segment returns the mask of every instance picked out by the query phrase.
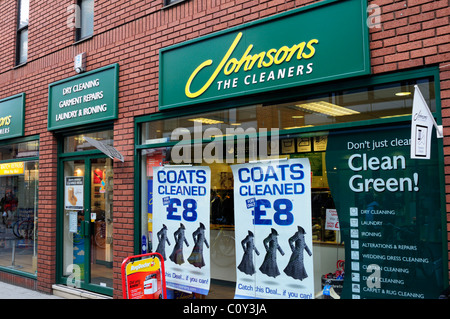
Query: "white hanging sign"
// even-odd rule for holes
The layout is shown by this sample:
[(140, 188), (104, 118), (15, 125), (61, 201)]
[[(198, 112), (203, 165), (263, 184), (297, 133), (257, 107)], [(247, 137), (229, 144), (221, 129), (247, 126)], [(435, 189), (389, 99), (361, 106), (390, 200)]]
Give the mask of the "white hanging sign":
[(438, 138), (443, 138), (442, 126), (438, 126), (427, 104), (420, 91), (419, 87), (415, 85), (415, 89), (413, 101), (412, 119), (411, 126), (411, 136), (410, 157), (413, 159), (429, 159), (431, 151), (431, 142), (433, 125), (436, 129)]
[(88, 137), (84, 137), (85, 140), (90, 144), (99, 150), (112, 159), (116, 158), (122, 162), (124, 162), (124, 158), (122, 154), (114, 147), (110, 145), (106, 144), (101, 141), (96, 140)]

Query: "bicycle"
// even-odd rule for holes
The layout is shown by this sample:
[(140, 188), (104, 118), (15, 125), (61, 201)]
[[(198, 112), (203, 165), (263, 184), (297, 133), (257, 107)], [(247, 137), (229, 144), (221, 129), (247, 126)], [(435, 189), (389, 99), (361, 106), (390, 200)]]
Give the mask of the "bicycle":
[(97, 246), (101, 248), (105, 248), (106, 240), (106, 222), (104, 221), (99, 221), (99, 225), (94, 237), (94, 240)]
[(227, 266), (233, 264), (235, 261), (233, 257), (235, 256), (235, 240), (233, 231), (234, 227), (230, 226), (219, 225), (215, 225), (211, 228), (214, 230), (219, 230), (216, 235), (211, 241), (211, 256), (214, 263), (220, 266)]
[(34, 217), (30, 217), (30, 215), (28, 212), (27, 217), (20, 217), (20, 214), (18, 220), (14, 223), (12, 227), (13, 233), (17, 238), (22, 239), (24, 238), (27, 239), (33, 238), (34, 232)]

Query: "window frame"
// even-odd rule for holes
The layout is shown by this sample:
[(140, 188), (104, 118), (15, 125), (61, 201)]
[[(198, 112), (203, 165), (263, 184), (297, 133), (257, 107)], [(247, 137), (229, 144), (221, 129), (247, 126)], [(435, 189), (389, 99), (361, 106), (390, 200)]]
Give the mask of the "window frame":
[[(21, 24), (21, 14), (23, 7), (23, 1), (25, 0), (18, 0), (17, 2), (16, 33), (16, 48), (15, 65), (18, 66), (24, 64), (26, 64), (28, 60), (28, 38), (29, 16), (29, 0), (27, 0), (28, 2), (28, 13), (27, 20), (26, 24), (22, 25)], [(22, 52), (22, 35), (26, 30), (26, 43), (27, 41), (26, 57), (25, 61), (21, 61)]]
[[(436, 110), (432, 112), (438, 125), (442, 124), (439, 69), (436, 67), (424, 68), (424, 69), (404, 71), (396, 73), (364, 76), (345, 80), (320, 83), (316, 85), (305, 86), (253, 96), (244, 97), (213, 103), (205, 103), (182, 110), (178, 108), (169, 112), (158, 112), (134, 118), (134, 139), (135, 143), (134, 156), (134, 197), (135, 213), (134, 230), (141, 230), (141, 179), (142, 175), (141, 164), (143, 150), (164, 147), (170, 147), (177, 143), (173, 141), (151, 144), (143, 144), (142, 137), (142, 124), (153, 121), (164, 120), (177, 117), (204, 113), (210, 111), (213, 106), (214, 111), (241, 107), (256, 103), (270, 103), (334, 91), (363, 88), (369, 86), (418, 79), (426, 77), (432, 77), (434, 81)], [(286, 131), (280, 130), (279, 137), (297, 134), (313, 135), (327, 131), (361, 127), (365, 128), (390, 125), (397, 123), (405, 123), (411, 120), (411, 115), (402, 116), (382, 119), (368, 120), (302, 128)], [(135, 253), (140, 253), (141, 243), (140, 245), (141, 235), (140, 231), (135, 231), (134, 249)], [(438, 156), (443, 159), (443, 140), (438, 138)], [(443, 161), (441, 161), (439, 169), (443, 173)], [(446, 215), (442, 212), (442, 222), (445, 222)], [(445, 185), (442, 174), (440, 186)], [(446, 207), (444, 197), (441, 207)], [(198, 142), (207, 143), (211, 140), (203, 140)]]
[(177, 4), (187, 1), (188, 0), (163, 0), (163, 9), (168, 8)]
[[(78, 12), (75, 16), (80, 20), (75, 29), (75, 42), (84, 41), (82, 40), (88, 39), (92, 37), (94, 33), (94, 9), (93, 7), (92, 17), (92, 21), (90, 21), (92, 24), (92, 33), (88, 34), (89, 35), (82, 36), (82, 27), (83, 13), (82, 6), (84, 1), (85, 3), (85, 0), (77, 0), (76, 5), (76, 10), (78, 10)], [(94, 5), (94, 1), (92, 0), (92, 1)]]
[[(440, 72), (438, 66), (421, 68), (392, 73), (388, 73), (351, 78), (346, 80), (326, 82), (267, 93), (252, 95), (221, 101), (200, 104), (183, 109), (179, 108), (166, 112), (156, 112), (135, 118), (135, 145), (134, 156), (135, 164), (134, 187), (135, 219), (134, 223), (135, 235), (134, 249), (136, 253), (140, 252), (141, 229), (142, 197), (141, 183), (143, 176), (143, 170), (141, 166), (144, 150), (172, 146), (178, 142), (172, 141), (150, 144), (144, 144), (142, 133), (143, 124), (154, 121), (167, 120), (183, 116), (199, 115), (212, 111), (216, 111), (242, 107), (257, 103), (279, 103), (290, 100), (335, 91), (353, 90), (376, 85), (381, 85), (424, 78), (431, 78), (434, 83), (435, 103), (435, 109), (432, 113), (438, 125), (442, 125), (441, 90)], [(322, 132), (345, 132), (349, 130), (382, 129), (387, 130), (393, 126), (399, 125), (406, 126), (411, 124), (412, 115), (402, 115), (397, 117), (385, 118), (301, 128), (287, 131), (279, 130), (280, 138), (296, 135), (313, 136)], [(444, 154), (444, 146), (443, 139), (437, 138), (437, 145), (438, 169), (440, 173), (438, 189), (441, 195), (445, 195)], [(447, 226), (447, 217), (445, 196), (441, 196), (439, 213), (442, 229)], [(442, 258), (444, 282), (448, 281), (448, 260)], [(442, 257), (448, 254), (446, 244), (447, 240), (445, 231), (441, 236), (442, 242)], [(207, 143), (211, 140), (198, 140), (197, 143)]]

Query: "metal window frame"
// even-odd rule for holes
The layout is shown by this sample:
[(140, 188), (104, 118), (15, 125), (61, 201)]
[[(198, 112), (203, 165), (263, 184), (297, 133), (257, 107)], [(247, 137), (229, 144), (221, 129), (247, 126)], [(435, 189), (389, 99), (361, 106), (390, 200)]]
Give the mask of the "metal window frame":
[[(77, 8), (78, 6), (77, 10), (79, 10), (77, 17), (78, 18), (80, 19), (79, 24), (80, 22), (79, 27), (76, 27), (75, 30), (75, 42), (79, 42), (92, 37), (93, 35), (93, 33), (85, 36), (83, 38), (81, 35), (82, 25), (81, 27), (82, 13), (82, 6), (83, 0), (77, 0), (76, 2)], [(94, 18), (92, 21), (92, 26), (94, 29)]]
[[(20, 26), (20, 15), (22, 8), (22, 1), (24, 0), (18, 0), (17, 3), (17, 7), (16, 28), (16, 48), (15, 65), (18, 66), (27, 63), (28, 58), (28, 54), (27, 55), (27, 60), (21, 62), (20, 60), (21, 52), (21, 39), (22, 39), (21, 35), (22, 31), (23, 31), (27, 30), (28, 32), (29, 20), (26, 25), (22, 26)], [(29, 52), (27, 48), (27, 53)], [(27, 38), (28, 40), (28, 35)]]

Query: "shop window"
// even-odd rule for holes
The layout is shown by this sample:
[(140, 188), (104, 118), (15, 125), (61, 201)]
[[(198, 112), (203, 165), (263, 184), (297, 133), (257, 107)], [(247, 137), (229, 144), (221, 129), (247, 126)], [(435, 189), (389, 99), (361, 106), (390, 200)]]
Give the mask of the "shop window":
[[(280, 138), (276, 152), (279, 159), (288, 158), (306, 157), (310, 159), (312, 174), (312, 233), (315, 255), (321, 257), (320, 269), (314, 269), (318, 274), (331, 272), (336, 264), (336, 260), (328, 256), (329, 251), (333, 251), (333, 256), (344, 260), (344, 248), (340, 241), (340, 232), (334, 227), (327, 227), (326, 223), (327, 219), (335, 218), (335, 208), (327, 180), (325, 162), (325, 153), (327, 134), (323, 132), (312, 137), (290, 136), (286, 138)], [(210, 166), (211, 172), (210, 225), (211, 269), (211, 277), (216, 280), (227, 281), (236, 277), (234, 203), (234, 180), (231, 166), (240, 162), (238, 152), (238, 146), (236, 142), (233, 148), (228, 147), (224, 142), (222, 154), (233, 152), (233, 160), (226, 163), (218, 163), (215, 158), (203, 158), (203, 162), (194, 165)], [(148, 245), (150, 251), (153, 247), (152, 236), (152, 210), (151, 205), (152, 193), (153, 168), (156, 166), (177, 164), (173, 157), (173, 147), (143, 150), (141, 168), (145, 175), (141, 184), (142, 194), (142, 232), (149, 240)], [(250, 142), (247, 138), (244, 145), (245, 162), (249, 162), (249, 150)], [(231, 289), (228, 294), (223, 295), (227, 298), (233, 298), (235, 290)], [(205, 148), (210, 143), (203, 143), (203, 155)], [(195, 154), (193, 146), (190, 153)]]
[(0, 145), (0, 161), (6, 160), (10, 160), (19, 159), (30, 157), (37, 157), (39, 150), (39, 141), (30, 141), (28, 142), (18, 143), (12, 144)]
[[(30, 156), (38, 156), (37, 150), (38, 146), (37, 140), (25, 143), (13, 144), (0, 147), (0, 198), (0, 206), (2, 217), (0, 225), (0, 267), (4, 267), (10, 269), (35, 275), (37, 271), (37, 233), (38, 187), (39, 165), (38, 160), (30, 160)], [(11, 153), (8, 154), (8, 149)]]
[[(252, 137), (259, 141), (267, 139), (267, 154), (272, 159), (308, 158), (311, 166), (311, 206), (312, 229), (306, 231), (312, 234), (314, 265), (314, 291), (320, 292), (328, 281), (334, 282), (335, 292), (341, 294), (343, 282), (339, 277), (342, 272), (346, 253), (342, 236), (337, 217), (335, 198), (331, 192), (330, 177), (336, 183), (336, 167), (327, 167), (328, 140), (336, 127), (341, 128), (347, 123), (355, 123), (361, 127), (366, 124), (387, 123), (385, 119), (411, 116), (414, 86), (418, 84), (431, 110), (436, 111), (434, 83), (429, 78), (332, 92), (275, 104), (259, 104), (186, 116), (181, 116), (141, 123), (141, 212), (142, 238), (146, 238), (149, 251), (153, 251), (152, 234), (152, 190), (153, 170), (155, 166), (183, 164), (209, 166), (211, 172), (210, 229), (211, 279), (225, 281), (234, 281), (236, 277), (236, 266), (234, 204), (233, 193), (234, 181), (231, 166), (240, 163), (249, 163), (252, 158)], [(182, 162), (174, 156), (180, 153), (175, 148), (184, 142), (185, 155)], [(224, 292), (223, 298), (233, 298), (235, 290), (221, 287)], [(409, 221), (415, 219), (399, 209), (398, 217)], [(246, 141), (242, 150), (236, 144), (239, 137)], [(362, 198), (359, 207), (364, 207), (367, 197)], [(352, 136), (358, 136), (358, 129), (353, 129)], [(220, 145), (211, 153), (213, 143)], [(229, 144), (230, 135), (234, 136), (233, 143)], [(374, 179), (380, 173), (374, 170)], [(380, 149), (383, 144), (377, 144)], [(256, 160), (264, 159), (258, 156)]]
[(80, 23), (77, 28), (76, 35), (76, 41), (82, 40), (89, 37), (93, 35), (94, 25), (94, 0), (79, 0), (78, 3), (80, 15)]
[(16, 55), (16, 66), (27, 62), (28, 52), (28, 34), (29, 12), (29, 0), (18, 0), (18, 8), (19, 6), (18, 13), (17, 32)]

